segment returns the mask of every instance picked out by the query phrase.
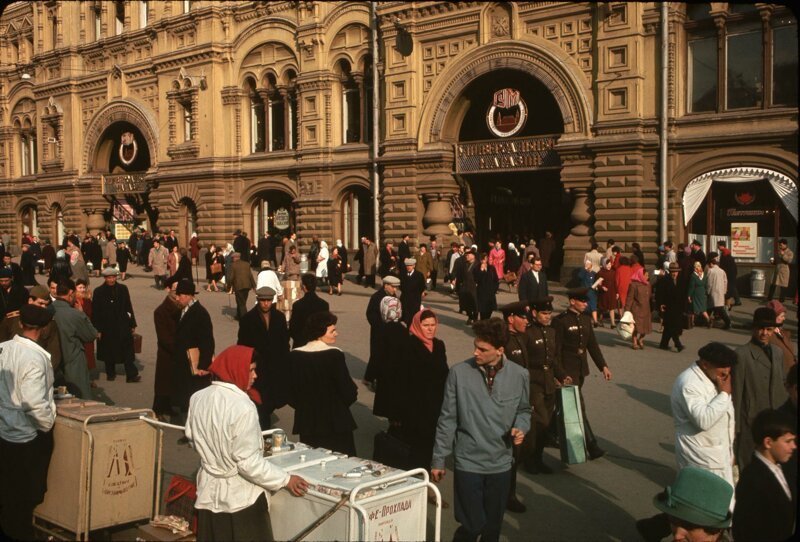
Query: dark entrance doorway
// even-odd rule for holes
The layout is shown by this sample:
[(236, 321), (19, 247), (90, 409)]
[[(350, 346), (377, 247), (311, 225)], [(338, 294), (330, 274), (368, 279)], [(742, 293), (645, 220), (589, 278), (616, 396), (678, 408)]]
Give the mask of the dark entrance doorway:
[(505, 245), (509, 242), (527, 242), (531, 238), (538, 241), (550, 230), (558, 246), (551, 268), (560, 261), (560, 248), (570, 229), (571, 198), (560, 181), (560, 161), (553, 147), (563, 132), (563, 120), (559, 106), (545, 85), (528, 73), (505, 68), (485, 75), (472, 82), (460, 97), (460, 105), (465, 111), (459, 134), (459, 165), (460, 177), (466, 182), (462, 184), (462, 200), (465, 205), (466, 227), (474, 229), (480, 250), (486, 250), (488, 243), (499, 240)]
[(570, 227), (571, 198), (562, 185), (558, 171), (536, 171), (519, 173), (501, 173), (494, 175), (489, 179), (482, 175), (467, 176), (474, 205), (474, 225), (477, 237), (483, 244), (478, 246), (481, 250), (485, 249), (486, 243), (501, 240), (505, 245), (509, 242), (526, 242), (532, 238), (538, 241), (543, 237), (546, 231), (553, 233), (554, 238), (560, 240), (568, 235)]

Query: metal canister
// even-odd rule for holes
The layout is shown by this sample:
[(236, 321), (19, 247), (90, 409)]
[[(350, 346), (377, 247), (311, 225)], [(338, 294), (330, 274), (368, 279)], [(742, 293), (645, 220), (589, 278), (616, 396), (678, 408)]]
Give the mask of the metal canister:
[(285, 444), (286, 436), (284, 430), (278, 430), (272, 433), (272, 450), (281, 450)]

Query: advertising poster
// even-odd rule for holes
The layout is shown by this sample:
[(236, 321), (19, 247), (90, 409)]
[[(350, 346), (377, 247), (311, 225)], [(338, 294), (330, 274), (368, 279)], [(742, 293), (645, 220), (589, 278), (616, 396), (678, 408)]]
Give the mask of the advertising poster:
[(733, 258), (756, 258), (758, 254), (757, 251), (757, 223), (731, 223), (731, 250)]

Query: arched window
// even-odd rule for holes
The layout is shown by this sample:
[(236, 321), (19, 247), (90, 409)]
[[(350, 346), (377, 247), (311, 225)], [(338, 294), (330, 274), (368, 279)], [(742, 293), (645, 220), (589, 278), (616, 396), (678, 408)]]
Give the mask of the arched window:
[(20, 219), (23, 235), (38, 236), (38, 216), (36, 205), (27, 205), (20, 211)]
[(197, 208), (195, 202), (188, 198), (184, 198), (180, 201), (179, 220), (179, 233), (187, 244), (191, 236), (196, 232), (197, 224)]
[(37, 142), (36, 133), (29, 119), (26, 119), (18, 133), (20, 164), (20, 171), (22, 176), (33, 175), (37, 173), (38, 166), (37, 159)]
[(292, 198), (289, 194), (280, 190), (267, 190), (258, 194), (252, 205), (252, 226), (253, 230), (252, 239), (258, 239), (266, 232), (278, 232), (287, 233), (294, 230), (295, 219)]
[(363, 77), (359, 74), (353, 74), (350, 63), (343, 59), (339, 63), (340, 78), (342, 93), (342, 141), (344, 144), (351, 143), (357, 143), (362, 141), (362, 105), (361, 86), (363, 82)]
[(246, 81), (245, 86), (248, 97), (250, 114), (250, 153), (265, 151), (265, 127), (264, 116), (265, 112), (264, 103), (256, 89), (255, 80), (248, 78)]

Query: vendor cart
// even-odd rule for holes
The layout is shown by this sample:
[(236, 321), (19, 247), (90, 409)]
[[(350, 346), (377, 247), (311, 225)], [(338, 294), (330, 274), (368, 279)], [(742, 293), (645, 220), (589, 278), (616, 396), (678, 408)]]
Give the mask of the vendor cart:
[(57, 416), (54, 427), (54, 447), (48, 472), (47, 491), (43, 502), (34, 510), (34, 526), (58, 539), (85, 540), (91, 531), (150, 519), (159, 509), (159, 494), (161, 468), (162, 430), (143, 422), (140, 416), (155, 417), (151, 410), (114, 407), (92, 401), (73, 400), (56, 401)]

